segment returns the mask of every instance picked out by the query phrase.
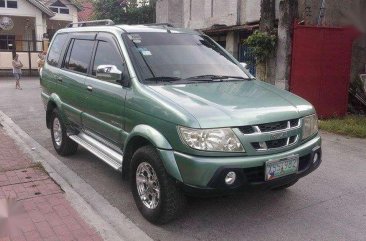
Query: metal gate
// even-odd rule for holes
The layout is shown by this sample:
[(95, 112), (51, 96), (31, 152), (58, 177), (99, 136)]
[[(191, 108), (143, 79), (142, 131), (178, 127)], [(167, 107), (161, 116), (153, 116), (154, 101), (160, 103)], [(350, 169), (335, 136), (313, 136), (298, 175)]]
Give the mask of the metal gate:
[(355, 30), (348, 28), (320, 27), (299, 25), (295, 24), (292, 51), (292, 58), (290, 84), (290, 91), (302, 97), (312, 103), (315, 107), (319, 116), (323, 117), (342, 116), (346, 114), (348, 105), (348, 92), (350, 77), (350, 71), (352, 47), (352, 43), (358, 34)]
[(254, 56), (251, 51), (249, 47), (244, 44), (240, 44), (239, 49), (239, 62), (243, 62), (247, 64), (247, 68), (252, 75), (255, 76), (256, 74), (256, 61)]

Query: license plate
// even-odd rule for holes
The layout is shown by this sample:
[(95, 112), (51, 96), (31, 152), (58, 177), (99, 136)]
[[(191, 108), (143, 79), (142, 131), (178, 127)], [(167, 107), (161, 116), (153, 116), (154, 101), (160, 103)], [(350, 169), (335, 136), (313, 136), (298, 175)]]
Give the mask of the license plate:
[(265, 167), (265, 180), (267, 181), (271, 180), (288, 175), (295, 173), (298, 171), (299, 160), (299, 156), (297, 155), (293, 155), (288, 157), (280, 159), (272, 159), (266, 162)]

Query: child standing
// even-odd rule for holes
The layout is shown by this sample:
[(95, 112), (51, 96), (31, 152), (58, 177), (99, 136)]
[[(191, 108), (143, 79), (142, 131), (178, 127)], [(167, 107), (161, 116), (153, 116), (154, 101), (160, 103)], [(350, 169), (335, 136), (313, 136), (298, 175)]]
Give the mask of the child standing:
[(22, 88), (20, 86), (20, 80), (22, 72), (22, 70), (21, 70), (23, 66), (22, 62), (19, 60), (19, 56), (20, 55), (16, 54), (12, 62), (13, 70), (13, 74), (16, 80), (16, 89), (22, 90)]

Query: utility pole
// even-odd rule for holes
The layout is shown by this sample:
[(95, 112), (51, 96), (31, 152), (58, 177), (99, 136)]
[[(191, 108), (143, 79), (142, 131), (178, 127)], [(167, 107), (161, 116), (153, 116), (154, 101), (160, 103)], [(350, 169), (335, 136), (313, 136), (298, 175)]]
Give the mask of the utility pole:
[[(274, 0), (261, 0), (261, 7), (260, 16), (259, 31), (268, 33), (269, 35), (273, 34), (274, 30), (276, 17), (275, 14), (275, 5), (276, 1)], [(263, 62), (257, 62), (256, 67), (256, 71), (258, 79), (274, 84), (275, 76), (275, 56), (272, 56)]]
[(291, 66), (292, 50), (293, 26), (295, 20), (298, 16), (298, 0), (280, 0), (279, 11), (278, 33), (277, 42), (276, 67), (276, 86), (288, 90), (289, 88), (290, 70)]

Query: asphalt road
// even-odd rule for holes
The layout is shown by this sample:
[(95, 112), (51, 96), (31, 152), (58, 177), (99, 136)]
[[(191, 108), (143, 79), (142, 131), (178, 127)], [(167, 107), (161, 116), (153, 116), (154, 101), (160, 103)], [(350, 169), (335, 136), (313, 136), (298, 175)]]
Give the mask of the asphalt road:
[[(162, 226), (154, 226), (143, 219), (136, 208), (127, 182), (122, 181), (121, 175), (85, 150), (80, 148), (77, 154), (69, 158), (57, 157), (63, 162), (130, 219), (151, 237), (155, 240), (251, 240), (302, 240), (357, 241), (366, 240), (366, 140), (346, 138), (330, 134), (323, 133), (323, 164), (313, 173), (302, 179), (294, 186), (287, 190), (281, 191), (248, 191), (235, 196), (205, 199), (190, 198), (184, 215), (172, 223)], [(15, 90), (15, 81), (11, 78), (0, 78), (0, 109), (35, 140), (56, 156), (50, 137), (49, 131), (45, 125), (45, 112), (41, 102), (39, 80), (34, 78), (21, 80), (23, 91)]]

